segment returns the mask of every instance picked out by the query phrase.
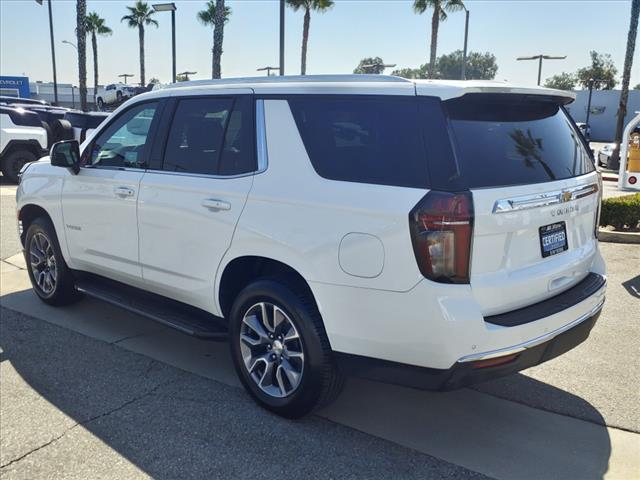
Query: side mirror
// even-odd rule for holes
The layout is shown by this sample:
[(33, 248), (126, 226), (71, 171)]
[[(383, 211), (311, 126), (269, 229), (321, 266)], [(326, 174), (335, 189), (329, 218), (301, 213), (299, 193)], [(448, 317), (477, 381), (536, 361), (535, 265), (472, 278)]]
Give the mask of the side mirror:
[(77, 140), (66, 140), (55, 143), (51, 148), (50, 153), (51, 165), (61, 167), (70, 168), (74, 174), (78, 174), (80, 167), (80, 159), (79, 144)]

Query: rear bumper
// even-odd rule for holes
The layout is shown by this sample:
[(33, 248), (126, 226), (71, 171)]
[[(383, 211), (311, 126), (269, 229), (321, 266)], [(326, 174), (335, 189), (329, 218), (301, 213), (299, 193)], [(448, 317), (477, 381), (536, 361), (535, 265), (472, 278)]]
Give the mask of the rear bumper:
[(603, 261), (594, 261), (593, 270), (602, 281), (599, 288), (585, 299), (583, 295), (558, 296), (531, 307), (536, 319), (508, 327), (487, 321), (470, 285), (446, 285), (423, 281), (407, 292), (394, 292), (311, 283), (312, 290), (317, 301), (333, 351), (431, 369), (448, 370), (462, 359), (510, 348), (542, 339), (547, 340), (574, 326), (577, 320), (593, 314), (604, 302), (606, 290)]
[[(552, 359), (572, 349), (587, 339), (601, 312), (603, 301), (591, 311), (562, 328), (526, 342), (497, 350), (462, 357), (450, 369), (438, 369), (422, 367), (355, 355), (336, 353), (338, 365), (346, 374), (377, 381), (427, 390), (452, 390), (511, 374), (542, 363)], [(495, 365), (490, 366), (489, 360)]]

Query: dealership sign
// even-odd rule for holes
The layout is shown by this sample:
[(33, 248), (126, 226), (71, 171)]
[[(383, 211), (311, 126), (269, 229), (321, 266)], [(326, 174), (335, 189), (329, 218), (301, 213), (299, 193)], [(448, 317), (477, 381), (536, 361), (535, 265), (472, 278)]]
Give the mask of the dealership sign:
[(29, 77), (7, 76), (0, 76), (0, 95), (7, 96), (13, 96), (25, 98), (30, 98)]

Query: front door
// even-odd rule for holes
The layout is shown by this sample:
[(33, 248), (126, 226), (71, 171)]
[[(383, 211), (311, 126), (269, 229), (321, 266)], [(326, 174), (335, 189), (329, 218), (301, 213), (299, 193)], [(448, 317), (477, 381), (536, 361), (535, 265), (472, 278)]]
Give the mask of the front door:
[(78, 174), (67, 177), (63, 186), (62, 203), (67, 242), (72, 266), (78, 269), (85, 269), (121, 281), (129, 281), (141, 278), (138, 250), (137, 204), (140, 182), (144, 173), (150, 140), (158, 110), (158, 102), (147, 102), (130, 107), (109, 123), (82, 154), (82, 165)]
[(156, 170), (148, 170), (141, 181), (139, 204), (140, 259), (146, 288), (158, 293), (209, 311), (214, 311), (214, 287), (217, 268), (232, 239), (233, 233), (249, 193), (256, 167), (252, 97), (249, 93), (242, 95), (236, 90), (233, 94), (202, 97), (180, 97), (167, 107), (167, 118), (173, 119), (166, 127), (166, 145)]

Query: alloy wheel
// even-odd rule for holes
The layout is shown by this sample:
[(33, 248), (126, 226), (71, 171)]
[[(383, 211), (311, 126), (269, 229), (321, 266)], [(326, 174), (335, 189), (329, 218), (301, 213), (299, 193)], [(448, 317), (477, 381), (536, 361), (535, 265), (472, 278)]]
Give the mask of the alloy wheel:
[(272, 397), (281, 398), (291, 395), (300, 384), (304, 369), (304, 355), (302, 341), (296, 328), (290, 317), (278, 306), (268, 302), (261, 302), (254, 305), (247, 310), (243, 318), (239, 337), (241, 353), (245, 367), (250, 377), (262, 391)]
[(29, 252), (30, 267), (35, 281), (40, 290), (46, 295), (53, 293), (56, 287), (57, 279), (57, 266), (54, 251), (51, 243), (47, 237), (42, 232), (38, 232), (32, 237)]

